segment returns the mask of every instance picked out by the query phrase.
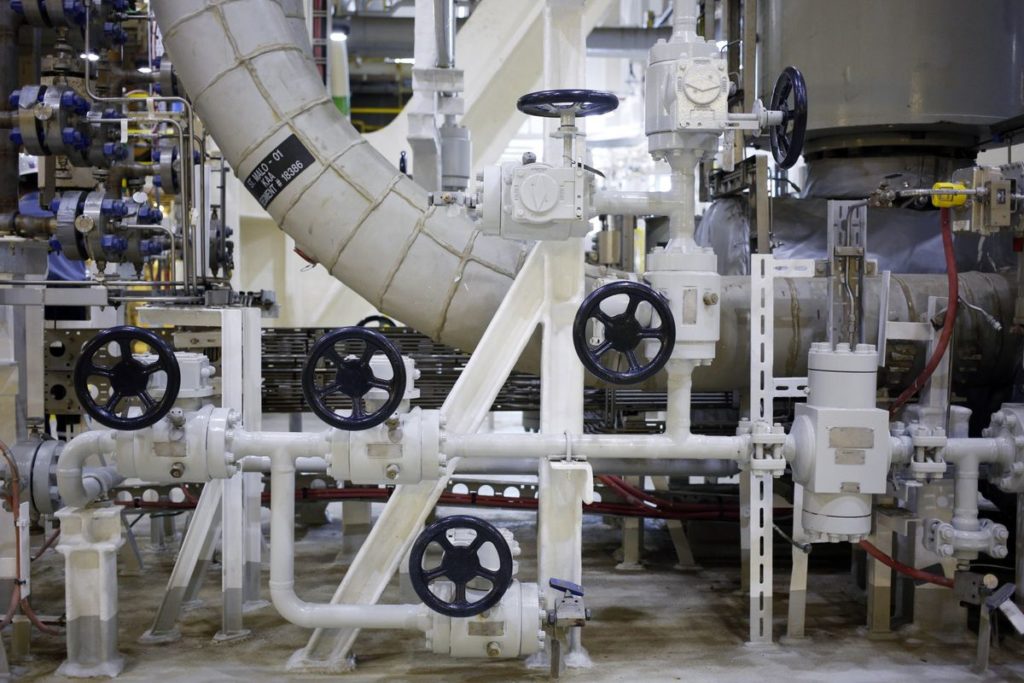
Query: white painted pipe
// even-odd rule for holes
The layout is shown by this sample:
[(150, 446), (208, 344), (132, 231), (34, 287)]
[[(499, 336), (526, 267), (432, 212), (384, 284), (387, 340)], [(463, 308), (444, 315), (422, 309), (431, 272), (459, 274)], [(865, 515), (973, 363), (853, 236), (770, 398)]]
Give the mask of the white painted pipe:
[(292, 456), (282, 449), (272, 455), (271, 490), (271, 542), (270, 554), (271, 572), (269, 585), (272, 602), (280, 614), (291, 623), (308, 628), (403, 629), (427, 631), (430, 627), (431, 617), (425, 605), (366, 605), (315, 603), (305, 602), (297, 596), (294, 586), (295, 469)]
[(673, 32), (672, 41), (681, 40), (692, 41), (696, 35), (697, 22), (699, 11), (697, 0), (673, 0)]
[(978, 462), (991, 463), (1000, 461), (1011, 465), (1015, 458), (1016, 450), (1014, 443), (1010, 439), (996, 438), (949, 438), (942, 454), (943, 458), (948, 462), (958, 464), (966, 459), (974, 459)]
[(980, 475), (978, 458), (976, 454), (969, 454), (957, 460), (954, 481), (954, 492), (952, 524), (957, 531), (976, 531), (980, 529), (978, 498), (978, 483)]
[(990, 463), (1000, 461), (1012, 463), (1015, 458), (1015, 446), (1011, 440), (999, 438), (962, 438), (948, 440), (942, 455), (946, 461), (955, 465), (954, 480), (954, 495), (952, 525), (958, 531), (972, 532), (980, 530), (978, 498), (978, 484), (980, 476), (980, 462)]
[(678, 194), (671, 192), (652, 192), (608, 190), (596, 192), (593, 196), (591, 212), (593, 216), (608, 214), (640, 216), (667, 216), (674, 210), (678, 209), (679, 198)]
[(58, 488), (62, 502), (69, 507), (84, 507), (122, 480), (113, 467), (90, 468), (87, 476), (84, 469), (85, 462), (91, 457), (103, 455), (113, 455), (116, 449), (115, 432), (111, 430), (91, 430), (75, 436), (64, 448), (58, 459), (56, 474)]
[(325, 459), (330, 457), (335, 430), (330, 429), (318, 432), (251, 432), (244, 430), (236, 430), (230, 434), (228, 447), (236, 460), (257, 457), (269, 458), (280, 453), (287, 453), (293, 462), (297, 459)]
[(667, 365), (667, 398), (666, 433), (678, 438), (686, 438), (690, 435), (691, 419), (692, 376), (696, 363), (692, 360), (670, 359)]
[[(623, 459), (604, 458), (593, 460), (591, 464), (594, 474), (666, 476), (687, 477), (692, 476), (715, 477), (729, 477), (739, 473), (737, 463), (733, 460)], [(537, 459), (518, 457), (475, 457), (459, 460), (457, 475), (486, 474), (504, 474), (537, 475)]]
[(665, 216), (670, 218), (670, 239), (681, 239), (689, 245), (693, 242), (695, 208), (694, 193), (694, 173), (697, 156), (691, 151), (681, 150), (668, 156), (672, 170), (670, 177), (671, 187), (670, 191), (654, 192), (610, 190), (595, 192), (591, 206), (591, 215), (616, 214), (638, 216)]
[[(591, 464), (595, 474), (669, 476), (731, 477), (739, 471), (736, 462), (732, 460), (618, 459), (609, 458), (596, 460)], [(458, 474), (536, 475), (538, 462), (535, 458), (507, 457), (502, 458), (480, 457), (459, 461)], [(296, 473), (325, 474), (329, 464), (325, 459), (300, 457), (295, 460)], [(266, 456), (249, 456), (241, 459), (240, 464), (243, 472), (271, 473), (271, 458)]]
[(750, 436), (713, 436), (687, 433), (682, 435), (661, 434), (657, 435), (606, 434), (598, 435), (518, 434), (470, 434), (450, 435), (445, 438), (442, 449), (449, 458), (458, 457), (470, 458), (483, 457), (568, 457), (631, 459), (664, 459), (707, 460), (712, 459), (743, 460), (749, 456)]
[[(238, 0), (227, 3), (188, 3), (177, 0), (155, 0), (151, 4), (179, 78), (192, 99), (196, 111), (238, 175), (263, 190), (254, 171), (277, 156), (292, 163), (289, 182), (266, 204), (268, 212), (301, 250), (382, 311), (451, 346), (473, 349), (525, 258), (528, 245), (480, 234), (461, 207), (431, 207), (427, 193), (374, 150), (337, 110), (280, 5), (270, 0)], [(293, 137), (309, 153), (303, 162), (294, 144), (281, 145)]]
[[(326, 459), (318, 457), (300, 457), (295, 459), (295, 468), (298, 473), (326, 473), (328, 468), (328, 463)], [(241, 466), (242, 471), (247, 472), (255, 472), (270, 473), (272, 466), (271, 458), (266, 456), (247, 456), (236, 462)]]

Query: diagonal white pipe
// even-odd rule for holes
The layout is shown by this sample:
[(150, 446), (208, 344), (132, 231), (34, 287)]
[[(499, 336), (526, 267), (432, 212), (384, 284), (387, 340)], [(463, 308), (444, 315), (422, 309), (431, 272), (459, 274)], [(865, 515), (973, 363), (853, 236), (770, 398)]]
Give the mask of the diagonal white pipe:
[(461, 208), (428, 206), (428, 194), (379, 155), (336, 110), (305, 51), (294, 20), (288, 20), (280, 4), (271, 0), (154, 0), (152, 5), (174, 66), (198, 113), (232, 167), (243, 181), (289, 137), (294, 135), (312, 157), (266, 206), (269, 213), (302, 251), (382, 311), (452, 346), (472, 349), (510, 285), (526, 254), (526, 245), (480, 234)]

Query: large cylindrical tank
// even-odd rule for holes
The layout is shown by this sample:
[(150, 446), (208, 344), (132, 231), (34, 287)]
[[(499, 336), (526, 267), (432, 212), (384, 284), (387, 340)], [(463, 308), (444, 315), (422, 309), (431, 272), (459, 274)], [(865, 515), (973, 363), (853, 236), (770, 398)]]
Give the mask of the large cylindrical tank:
[(848, 147), (920, 147), (969, 148), (977, 144), (988, 126), (1024, 113), (1024, 3), (1019, 0), (804, 0), (765, 0), (759, 28), (763, 40), (760, 90), (763, 100), (769, 100), (775, 80), (786, 65), (794, 65), (802, 70), (808, 85), (809, 113), (807, 154)]

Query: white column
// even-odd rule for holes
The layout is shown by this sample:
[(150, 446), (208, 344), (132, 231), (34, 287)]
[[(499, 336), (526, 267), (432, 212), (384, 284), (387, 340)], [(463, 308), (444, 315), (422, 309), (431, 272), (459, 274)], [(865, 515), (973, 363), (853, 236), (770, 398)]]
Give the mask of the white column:
[[(242, 474), (243, 519), (242, 526), (244, 560), (243, 575), (243, 607), (250, 609), (266, 604), (261, 597), (262, 548), (263, 544), (261, 519), (263, 480), (261, 472)], [(242, 348), (243, 381), (241, 411), (244, 425), (251, 430), (261, 430), (262, 412), (262, 352), (261, 311), (256, 308), (244, 308), (242, 312), (242, 333), (244, 341)]]
[(56, 513), (61, 522), (61, 535), (56, 549), (65, 557), (65, 577), (67, 658), (58, 670), (58, 674), (71, 677), (117, 676), (123, 668), (124, 660), (118, 650), (118, 608), (117, 555), (123, 541), (120, 510), (114, 506), (94, 508), (64, 508)]
[[(541, 242), (537, 248), (545, 254), (545, 306), (542, 336), (541, 387), (541, 433), (581, 434), (583, 423), (583, 392), (584, 370), (576, 357), (572, 336), (572, 322), (584, 295), (585, 277), (583, 239), (574, 238), (561, 242)], [(592, 472), (588, 463), (544, 460), (539, 465), (538, 540), (538, 586), (550, 610), (561, 594), (549, 588), (549, 579), (556, 578), (582, 583), (582, 502), (592, 496)], [(548, 0), (544, 14), (544, 88), (585, 88), (585, 35), (583, 31), (583, 0)], [(590, 662), (580, 638), (580, 628), (550, 635), (568, 644), (568, 653), (560, 646), (557, 650), (567, 666), (589, 666)], [(562, 166), (563, 140), (549, 137), (560, 126), (560, 119), (545, 119), (545, 161)], [(583, 156), (581, 143), (576, 150), (577, 156)], [(577, 126), (583, 130), (583, 119), (577, 119)], [(561, 668), (561, 663), (553, 663), (551, 669)], [(550, 647), (543, 654), (552, 653), (556, 648)]]
[[(245, 561), (244, 542), (245, 519), (243, 509), (243, 474), (237, 474), (231, 478), (208, 484), (222, 487), (221, 521), (222, 573), (222, 625), (214, 639), (218, 641), (234, 639), (247, 635), (249, 630), (243, 628), (242, 621), (244, 565)], [(238, 309), (226, 309), (221, 312), (221, 391), (222, 407), (243, 411), (244, 375), (244, 341), (242, 311)]]

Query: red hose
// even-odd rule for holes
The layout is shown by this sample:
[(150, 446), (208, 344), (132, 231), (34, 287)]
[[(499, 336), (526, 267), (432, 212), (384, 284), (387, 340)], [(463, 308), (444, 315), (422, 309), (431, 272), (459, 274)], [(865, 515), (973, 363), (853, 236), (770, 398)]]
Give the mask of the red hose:
[(940, 212), (941, 231), (947, 271), (948, 289), (948, 302), (943, 325), (938, 342), (927, 364), (921, 373), (895, 400), (888, 410), (893, 417), (928, 381), (942, 360), (949, 346), (954, 330), (958, 306), (958, 277), (953, 246), (950, 209), (941, 207)]
[(866, 540), (859, 541), (859, 546), (875, 559), (901, 574), (917, 580), (953, 589), (954, 583), (953, 579), (920, 570), (896, 561)]
[(60, 534), (60, 529), (57, 529), (47, 538), (36, 554), (31, 557), (31, 561), (37, 561), (46, 551), (56, 541)]

